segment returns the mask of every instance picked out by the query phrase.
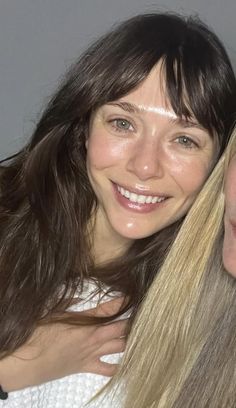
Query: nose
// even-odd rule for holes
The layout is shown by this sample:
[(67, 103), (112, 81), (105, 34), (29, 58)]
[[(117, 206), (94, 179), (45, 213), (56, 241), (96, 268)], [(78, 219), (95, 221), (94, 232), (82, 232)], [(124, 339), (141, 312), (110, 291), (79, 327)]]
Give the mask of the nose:
[(161, 178), (164, 176), (163, 157), (163, 153), (157, 143), (152, 142), (148, 139), (147, 141), (140, 143), (133, 148), (127, 163), (127, 170), (135, 174), (139, 179), (143, 181), (147, 180), (151, 178)]

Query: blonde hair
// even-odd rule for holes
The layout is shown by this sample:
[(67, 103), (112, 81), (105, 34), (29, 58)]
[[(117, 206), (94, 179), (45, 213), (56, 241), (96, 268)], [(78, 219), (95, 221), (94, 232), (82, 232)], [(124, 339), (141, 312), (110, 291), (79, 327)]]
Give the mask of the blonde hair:
[[(112, 383), (118, 380), (125, 383), (126, 398), (124, 407), (129, 408), (212, 407), (210, 408), (236, 407), (236, 398), (230, 390), (231, 383), (236, 381), (236, 343), (230, 345), (235, 369), (233, 373), (227, 371), (230, 364), (227, 349), (220, 361), (217, 351), (214, 356), (215, 366), (207, 357), (220, 347), (221, 342), (230, 343), (232, 333), (227, 337), (227, 330), (232, 332), (232, 326), (225, 324), (236, 317), (236, 285), (234, 279), (224, 272), (221, 259), (221, 254), (223, 231), (224, 199), (223, 191), (225, 167), (236, 150), (236, 128), (231, 137), (228, 148), (211, 175), (186, 218), (176, 239), (159, 273), (153, 282), (141, 306), (129, 338), (126, 351), (118, 374)], [(200, 378), (203, 373), (208, 378)], [(220, 327), (225, 327), (221, 334)], [(229, 382), (225, 387), (223, 381)], [(218, 384), (218, 389), (214, 386)]]

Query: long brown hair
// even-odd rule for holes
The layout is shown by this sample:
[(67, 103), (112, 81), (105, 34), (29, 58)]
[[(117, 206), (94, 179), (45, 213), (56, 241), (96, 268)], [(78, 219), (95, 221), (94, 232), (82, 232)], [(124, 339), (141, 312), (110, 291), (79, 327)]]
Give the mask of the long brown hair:
[[(162, 59), (168, 95), (172, 106), (178, 117), (193, 117), (215, 137), (222, 152), (227, 142), (227, 135), (232, 124), (236, 95), (236, 82), (232, 68), (224, 48), (216, 36), (206, 26), (196, 19), (182, 17), (170, 14), (147, 14), (137, 16), (119, 25), (92, 45), (73, 66), (44, 112), (29, 143), (16, 155), (2, 163), (0, 171), (0, 347), (2, 357), (23, 344), (37, 324), (54, 319), (60, 319), (77, 291), (82, 291), (84, 280), (93, 279), (100, 285), (107, 285), (110, 291), (119, 291), (128, 296), (129, 302), (126, 308), (133, 306), (133, 315), (162, 263), (166, 252), (174, 237), (182, 220), (149, 237), (135, 242), (121, 258), (102, 266), (94, 265), (90, 250), (90, 238), (87, 228), (92, 213), (96, 211), (96, 198), (87, 177), (85, 139), (90, 136), (88, 131), (91, 114), (100, 106), (110, 101), (115, 100), (128, 93), (143, 81), (157, 62)], [(72, 323), (82, 323), (82, 319), (69, 313), (64, 317)]]
[(125, 394), (127, 398), (123, 407), (146, 408), (234, 408), (236, 404), (235, 384), (236, 378), (236, 280), (225, 271), (222, 262), (223, 223), (224, 209), (224, 171), (232, 154), (236, 154), (236, 127), (225, 155), (220, 160), (188, 214), (164, 263), (146, 295), (130, 334), (126, 351), (118, 376), (126, 385)]

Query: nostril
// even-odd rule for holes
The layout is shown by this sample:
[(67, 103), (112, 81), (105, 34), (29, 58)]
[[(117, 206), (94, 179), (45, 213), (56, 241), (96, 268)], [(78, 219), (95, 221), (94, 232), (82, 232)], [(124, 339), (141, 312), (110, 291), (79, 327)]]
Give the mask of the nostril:
[(131, 159), (127, 164), (127, 169), (128, 171), (133, 173), (141, 180), (145, 180), (151, 178), (157, 178), (155, 177), (162, 178), (164, 175), (164, 170), (161, 164), (161, 163), (156, 160), (152, 159), (145, 159), (145, 160), (139, 156), (137, 156)]

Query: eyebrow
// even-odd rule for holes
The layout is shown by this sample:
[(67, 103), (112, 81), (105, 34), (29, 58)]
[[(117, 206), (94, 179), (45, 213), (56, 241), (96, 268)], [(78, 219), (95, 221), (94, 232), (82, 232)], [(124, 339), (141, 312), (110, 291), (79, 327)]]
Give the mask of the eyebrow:
[[(108, 102), (107, 105), (116, 106), (120, 108), (126, 112), (131, 113), (140, 114), (145, 112), (145, 108), (141, 108), (134, 104), (129, 102), (122, 101), (119, 101), (115, 102)], [(173, 123), (185, 128), (197, 128), (206, 131), (206, 129), (197, 122), (193, 120), (189, 119), (185, 119), (178, 117), (175, 118), (171, 116), (173, 115), (167, 115), (170, 117), (170, 121)]]
[(107, 105), (116, 106), (127, 112), (132, 113), (140, 113), (144, 112), (144, 109), (140, 108), (136, 105), (128, 102), (124, 102), (120, 101), (121, 102), (108, 102)]

